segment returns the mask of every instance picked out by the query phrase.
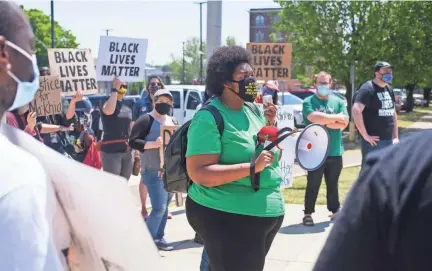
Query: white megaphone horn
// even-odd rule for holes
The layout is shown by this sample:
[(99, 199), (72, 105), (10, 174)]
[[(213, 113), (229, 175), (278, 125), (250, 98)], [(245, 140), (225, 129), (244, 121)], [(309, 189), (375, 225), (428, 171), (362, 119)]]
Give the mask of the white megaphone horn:
[(312, 124), (308, 126), (298, 135), (296, 143), (295, 152), (295, 156), (300, 167), (308, 171), (313, 171), (321, 167), (328, 155), (330, 143), (330, 138), (327, 130), (322, 125), (318, 124)]

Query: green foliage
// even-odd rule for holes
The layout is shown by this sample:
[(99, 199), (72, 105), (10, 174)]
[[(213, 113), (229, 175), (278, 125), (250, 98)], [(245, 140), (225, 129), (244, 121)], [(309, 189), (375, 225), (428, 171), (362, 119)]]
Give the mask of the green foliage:
[(242, 46), (236, 41), (235, 37), (231, 36), (227, 36), (225, 44), (225, 46), (237, 46), (235, 45)]
[[(194, 37), (188, 40), (187, 40), (184, 46), (185, 68), (185, 84), (191, 84), (193, 80), (198, 80), (200, 75), (200, 40), (196, 37)], [(171, 77), (176, 80), (182, 81), (182, 72), (183, 68), (182, 57), (177, 57), (172, 54), (172, 61), (168, 65), (172, 72)], [(205, 69), (206, 53), (206, 45), (203, 41), (203, 77), (205, 77)]]
[[(49, 15), (44, 14), (41, 10), (36, 9), (32, 9), (26, 10), (22, 5), (21, 7), (29, 20), (34, 32), (36, 40), (36, 52), (38, 63), (40, 67), (47, 67), (49, 66), (48, 62), (47, 49), (51, 47), (51, 19)], [(63, 29), (55, 20), (54, 28), (55, 32), (55, 48), (77, 48), (79, 45), (76, 40), (76, 37), (68, 30)]]
[(376, 62), (381, 60), (390, 62), (394, 67), (395, 86), (413, 87), (420, 84), (429, 86), (432, 82), (431, 56), (432, 12), (432, 6), (431, 2), (409, 1), (390, 2), (386, 1), (320, 1), (308, 2), (279, 0), (282, 10), (280, 23), (276, 25), (276, 29), (285, 35), (287, 40), (293, 44), (293, 61), (298, 65), (310, 65), (315, 73), (321, 70), (329, 71), (335, 79), (347, 87), (347, 96), (350, 106), (351, 91), (349, 66), (355, 64), (356, 70), (356, 88), (361, 83), (373, 77), (373, 67)]

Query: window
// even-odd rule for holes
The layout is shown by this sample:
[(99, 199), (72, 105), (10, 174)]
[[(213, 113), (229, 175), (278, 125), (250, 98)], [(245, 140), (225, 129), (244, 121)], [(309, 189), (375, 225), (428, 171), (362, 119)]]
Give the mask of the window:
[(273, 17), (273, 22), (275, 23), (279, 23), (280, 19), (280, 15), (278, 14)]
[(170, 91), (173, 97), (174, 108), (177, 109), (179, 109), (181, 105), (180, 96), (180, 92), (178, 91)]
[(260, 15), (259, 15), (255, 17), (255, 25), (258, 26), (263, 26), (264, 24), (264, 16)]
[[(282, 95), (279, 96), (279, 100), (281, 100), (283, 101), (281, 101), (283, 105), (293, 105), (302, 104), (303, 102), (303, 100), (298, 97), (297, 96), (286, 93), (285, 93)], [(281, 96), (284, 98), (282, 100), (281, 97)]]
[(201, 99), (199, 93), (194, 91), (191, 91), (189, 94), (187, 104), (187, 109), (195, 110), (200, 103), (201, 103)]
[(258, 30), (255, 34), (255, 41), (257, 42), (264, 41), (264, 34), (263, 32), (259, 30), (259, 32)]

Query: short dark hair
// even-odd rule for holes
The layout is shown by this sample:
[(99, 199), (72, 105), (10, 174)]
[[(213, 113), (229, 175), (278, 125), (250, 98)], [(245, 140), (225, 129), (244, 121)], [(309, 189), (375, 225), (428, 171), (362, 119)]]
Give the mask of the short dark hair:
[(206, 90), (209, 91), (210, 96), (221, 96), (224, 86), (225, 82), (232, 80), (232, 76), (237, 66), (242, 63), (247, 63), (252, 64), (252, 54), (244, 48), (239, 46), (233, 46), (229, 47), (222, 47), (215, 50), (213, 54), (209, 59), (207, 65), (206, 82)]
[(17, 33), (17, 26), (15, 22), (14, 21), (16, 14), (14, 14), (16, 10), (13, 5), (17, 5), (15, 3), (8, 1), (0, 1), (0, 36), (3, 36), (6, 40), (10, 40), (15, 43), (14, 34)]

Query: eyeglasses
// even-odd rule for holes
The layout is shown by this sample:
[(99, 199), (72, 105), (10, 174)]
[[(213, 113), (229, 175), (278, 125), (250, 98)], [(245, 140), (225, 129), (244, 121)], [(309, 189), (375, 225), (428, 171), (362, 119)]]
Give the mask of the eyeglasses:
[(317, 82), (317, 85), (329, 85), (329, 82)]

